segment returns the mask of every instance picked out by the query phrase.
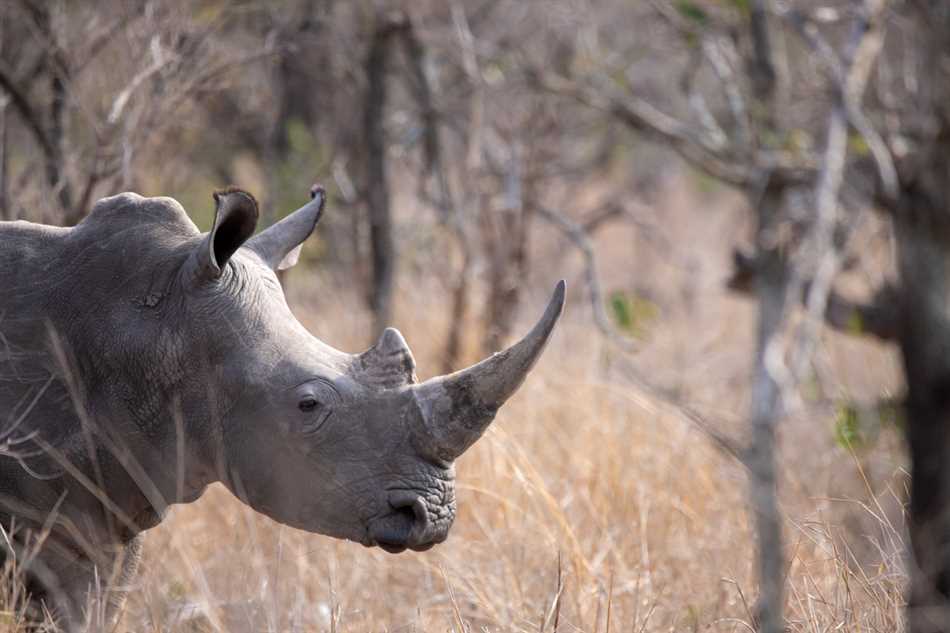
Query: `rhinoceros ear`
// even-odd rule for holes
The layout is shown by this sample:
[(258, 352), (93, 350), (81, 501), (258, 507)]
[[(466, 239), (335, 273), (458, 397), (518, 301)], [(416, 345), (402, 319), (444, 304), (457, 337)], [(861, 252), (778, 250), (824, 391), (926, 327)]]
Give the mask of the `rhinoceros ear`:
[(315, 184), (310, 191), (311, 200), (304, 206), (288, 215), (284, 219), (255, 236), (247, 243), (247, 247), (255, 252), (274, 270), (284, 270), (296, 264), (304, 241), (311, 235), (322, 214), (326, 197), (324, 188)]
[(227, 262), (237, 250), (254, 233), (259, 215), (257, 203), (251, 193), (235, 188), (231, 188), (213, 193), (215, 204), (215, 217), (212, 229), (202, 242), (196, 255), (198, 273), (202, 278), (213, 279), (219, 278)]

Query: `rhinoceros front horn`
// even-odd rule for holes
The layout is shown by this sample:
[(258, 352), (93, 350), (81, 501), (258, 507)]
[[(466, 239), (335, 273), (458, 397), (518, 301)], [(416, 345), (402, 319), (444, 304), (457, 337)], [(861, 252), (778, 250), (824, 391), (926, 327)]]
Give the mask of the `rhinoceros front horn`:
[(419, 427), (415, 438), (421, 451), (431, 457), (448, 462), (453, 461), (478, 440), (490, 424), (499, 408), (521, 385), (541, 354), (563, 310), (566, 283), (562, 280), (557, 285), (553, 295), (541, 319), (521, 341), (475, 365), (449, 375), (437, 377), (411, 387), (419, 410)]

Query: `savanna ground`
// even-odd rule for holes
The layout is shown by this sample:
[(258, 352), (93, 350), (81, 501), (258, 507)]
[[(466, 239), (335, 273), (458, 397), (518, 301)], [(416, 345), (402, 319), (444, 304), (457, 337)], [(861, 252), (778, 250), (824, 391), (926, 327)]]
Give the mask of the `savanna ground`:
[[(755, 306), (725, 289), (731, 246), (745, 234), (741, 200), (689, 176), (669, 177), (649, 207), (641, 209), (647, 227), (616, 223), (600, 229), (596, 239), (603, 285), (613, 297), (614, 314), (638, 342), (639, 351), (628, 355), (602, 337), (593, 326), (579, 257), (555, 231), (539, 224), (532, 245), (533, 270), (520, 312), (518, 336), (540, 312), (556, 278), (569, 280), (566, 314), (540, 364), (488, 433), (458, 464), (459, 514), (448, 542), (425, 553), (388, 554), (283, 527), (250, 510), (216, 485), (194, 504), (176, 507), (164, 523), (147, 534), (142, 571), (127, 603), (120, 631), (753, 631), (754, 551), (742, 466), (722, 451), (684, 413), (650, 395), (641, 381), (672, 391), (733, 437), (744, 437)], [(781, 435), (781, 494), (788, 559), (788, 624), (791, 631), (899, 631), (904, 571), (902, 511), (908, 480), (899, 433), (888, 423), (867, 428), (855, 422), (852, 406), (901, 388), (895, 351), (843, 336), (825, 333), (806, 398), (783, 424)], [(447, 328), (449, 290), (425, 272), (447, 257), (426, 246), (427, 232), (435, 226), (404, 192), (399, 199), (399, 232), (412, 246), (403, 251), (395, 322), (412, 346), (423, 378), (438, 372), (438, 356)], [(298, 317), (318, 337), (350, 352), (367, 347), (371, 318), (353, 285), (313, 264), (292, 270), (285, 284)], [(478, 306), (474, 306), (466, 360), (475, 360)], [(343, 247), (318, 240), (315, 250)]]

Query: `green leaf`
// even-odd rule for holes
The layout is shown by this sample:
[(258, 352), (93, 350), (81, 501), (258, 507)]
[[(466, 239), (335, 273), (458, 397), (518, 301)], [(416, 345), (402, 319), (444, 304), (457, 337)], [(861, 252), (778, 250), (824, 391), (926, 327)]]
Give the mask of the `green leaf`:
[(848, 138), (848, 150), (859, 157), (867, 157), (870, 153), (870, 148), (862, 134), (855, 133), (851, 133)]
[(609, 300), (614, 318), (619, 328), (625, 331), (631, 331), (633, 327), (633, 319), (629, 302), (626, 295), (621, 292), (616, 292), (611, 295)]
[(727, 4), (731, 5), (736, 9), (743, 15), (748, 15), (750, 12), (750, 5), (749, 0), (727, 0)]
[(680, 0), (676, 5), (677, 9), (682, 16), (700, 26), (705, 26), (708, 21), (708, 15), (705, 10), (695, 3), (689, 0)]
[(849, 314), (846, 326), (847, 332), (854, 335), (861, 335), (864, 331), (864, 326), (861, 314), (856, 309)]
[(835, 440), (842, 447), (847, 449), (856, 448), (863, 444), (863, 440), (860, 430), (860, 422), (857, 408), (852, 403), (844, 403), (838, 407), (835, 422)]
[(642, 339), (646, 337), (649, 329), (659, 316), (659, 308), (655, 303), (644, 297), (634, 294), (629, 294), (622, 291), (616, 291), (610, 295), (609, 300), (610, 311), (618, 328), (636, 338)]
[(811, 136), (808, 131), (800, 128), (796, 128), (790, 130), (786, 133), (782, 142), (782, 148), (796, 154), (800, 154), (810, 151), (814, 144)]
[(836, 411), (834, 433), (836, 442), (841, 446), (848, 449), (868, 448), (875, 444), (883, 429), (887, 427), (902, 429), (905, 423), (904, 407), (902, 398), (886, 397), (869, 406), (859, 406), (851, 401), (845, 401), (839, 404)]

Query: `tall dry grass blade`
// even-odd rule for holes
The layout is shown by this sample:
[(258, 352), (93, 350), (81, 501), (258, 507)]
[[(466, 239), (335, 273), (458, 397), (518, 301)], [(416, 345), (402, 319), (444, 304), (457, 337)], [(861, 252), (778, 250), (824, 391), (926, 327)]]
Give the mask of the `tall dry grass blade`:
[(539, 633), (544, 633), (548, 624), (553, 618), (554, 624), (553, 631), (557, 631), (560, 614), (563, 586), (562, 563), (561, 552), (559, 549), (557, 557), (557, 572), (555, 592), (549, 608), (542, 612), (542, 616), (539, 625)]
[(557, 589), (554, 608), (554, 624), (553, 629), (554, 633), (557, 633), (559, 627), (561, 607), (561, 599), (564, 589), (564, 585), (562, 569), (561, 551), (558, 552), (557, 567)]
[(465, 625), (453, 587), (449, 579), (446, 571), (444, 567), (440, 566), (439, 568), (446, 586), (452, 607), (456, 625), (457, 625), (459, 633), (467, 633), (468, 629)]

